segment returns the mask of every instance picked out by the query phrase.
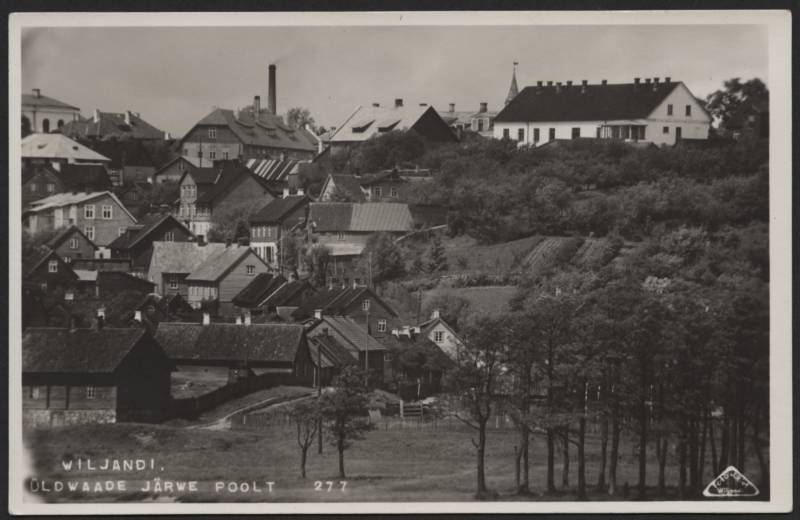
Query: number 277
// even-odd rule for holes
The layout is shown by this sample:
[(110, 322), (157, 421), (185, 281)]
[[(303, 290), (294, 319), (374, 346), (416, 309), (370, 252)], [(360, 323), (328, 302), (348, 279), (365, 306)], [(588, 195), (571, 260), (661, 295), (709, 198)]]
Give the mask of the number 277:
[[(315, 491), (320, 491), (331, 492), (334, 488), (335, 481), (315, 481), (314, 486)], [(344, 492), (348, 481), (338, 481), (340, 491)]]

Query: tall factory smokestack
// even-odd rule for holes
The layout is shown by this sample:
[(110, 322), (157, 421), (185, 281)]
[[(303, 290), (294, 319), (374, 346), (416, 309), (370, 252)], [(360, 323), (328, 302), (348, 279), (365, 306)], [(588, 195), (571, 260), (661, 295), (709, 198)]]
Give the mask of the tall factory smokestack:
[(270, 63), (268, 70), (268, 106), (269, 110), (272, 114), (276, 114), (277, 107), (276, 106), (276, 65)]

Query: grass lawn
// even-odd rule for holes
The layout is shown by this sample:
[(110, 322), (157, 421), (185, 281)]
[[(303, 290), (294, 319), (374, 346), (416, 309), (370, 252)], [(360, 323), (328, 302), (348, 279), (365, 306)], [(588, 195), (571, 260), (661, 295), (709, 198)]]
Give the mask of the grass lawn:
[[(433, 428), (376, 429), (345, 452), (345, 465), (348, 478), (345, 491), (339, 490), (336, 451), (326, 443), (322, 456), (317, 454), (316, 445), (310, 449), (306, 480), (300, 479), (298, 468), (299, 455), (292, 427), (277, 427), (255, 431), (220, 431), (137, 424), (87, 425), (26, 432), (26, 444), (32, 457), (33, 476), (42, 479), (128, 479), (127, 491), (84, 495), (83, 500), (153, 499), (152, 493), (139, 492), (144, 482), (157, 476), (163, 480), (194, 480), (199, 482), (197, 493), (184, 493), (177, 500), (207, 501), (472, 501), (475, 485), (475, 453), (470, 441), (471, 432), (461, 425)], [(487, 481), (490, 488), (498, 492), (500, 500), (519, 500), (513, 494), (513, 455), (517, 436), (511, 430), (490, 430), (487, 451)], [(128, 473), (105, 471), (63, 471), (60, 462), (65, 457), (92, 457), (97, 465), (105, 458), (154, 458), (156, 470)], [(556, 497), (539, 496), (545, 480), (545, 450), (543, 437), (534, 436), (531, 477), (534, 494), (529, 500), (571, 500), (575, 498), (572, 487)], [(627, 440), (621, 449), (618, 481), (621, 489), (627, 481), (633, 494), (636, 478), (636, 459)], [(216, 482), (255, 482), (265, 489), (265, 481), (275, 481), (273, 494), (214, 491)], [(589, 437), (587, 481), (591, 486), (597, 479), (597, 438)], [(744, 472), (754, 483), (759, 481), (757, 465), (753, 460)], [(653, 460), (648, 468), (648, 484), (655, 486), (658, 472)], [(316, 480), (334, 482), (332, 491), (315, 491)], [(574, 449), (569, 483), (574, 486), (578, 476)], [(676, 482), (676, 472), (673, 466), (667, 473), (668, 484)], [(556, 482), (561, 483), (560, 458), (556, 458)], [(609, 500), (608, 495), (592, 492), (590, 499)], [(713, 478), (707, 467), (703, 483)], [(64, 495), (50, 494), (51, 499), (64, 499)]]
[(517, 293), (518, 289), (516, 286), (480, 286), (478, 287), (450, 288), (437, 288), (425, 293), (426, 298), (441, 294), (450, 294), (461, 297), (469, 301), (471, 305), (470, 312), (476, 312), (485, 315), (494, 315), (506, 311), (509, 300)]

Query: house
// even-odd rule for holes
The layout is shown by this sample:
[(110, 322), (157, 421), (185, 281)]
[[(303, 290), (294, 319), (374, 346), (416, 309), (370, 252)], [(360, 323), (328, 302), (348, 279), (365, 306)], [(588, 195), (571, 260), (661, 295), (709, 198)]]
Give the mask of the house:
[(64, 125), (76, 120), (80, 117), (80, 109), (51, 97), (42, 95), (41, 90), (37, 88), (32, 90), (32, 94), (22, 94), (22, 136), (26, 137), (29, 133), (42, 133), (46, 134), (57, 129), (61, 129)]
[(434, 310), (430, 318), (424, 322), (420, 323), (417, 327), (421, 336), (426, 338), (442, 350), (450, 359), (455, 360), (458, 358), (459, 349), (463, 347), (463, 341), (453, 328), (441, 317), (439, 310)]
[(46, 328), (27, 328), (22, 335), (22, 396), (23, 424), (36, 427), (59, 426), (84, 423), (99, 423), (159, 421), (167, 417), (170, 401), (170, 374), (175, 368), (154, 338), (141, 328), (107, 328), (100, 326), (93, 329)]
[(143, 297), (154, 292), (156, 284), (140, 277), (132, 274), (120, 271), (97, 271), (95, 275), (97, 287), (97, 297), (101, 299), (108, 300), (117, 295), (128, 292), (138, 293)]
[(265, 205), (262, 209), (250, 216), (249, 220), (250, 228), (250, 246), (269, 266), (275, 269), (282, 269), (284, 263), (281, 254), (281, 248), (282, 240), (291, 238), (290, 232), (294, 229), (304, 229), (308, 208), (311, 199), (303, 194), (274, 199)]
[(96, 140), (101, 141), (118, 140), (162, 140), (170, 138), (167, 133), (155, 127), (141, 118), (138, 112), (127, 111), (120, 113), (105, 112), (95, 109), (91, 117), (85, 118), (77, 118), (65, 124), (61, 127), (61, 133), (73, 139), (80, 140)]
[(63, 229), (45, 244), (58, 255), (65, 263), (70, 264), (75, 260), (80, 259), (94, 259), (98, 247), (81, 231), (79, 227), (73, 225)]
[[(152, 209), (152, 206), (158, 206), (151, 202), (154, 185), (148, 182), (134, 181), (134, 182), (126, 184), (117, 189), (116, 193), (128, 209), (139, 218)], [(177, 189), (173, 192), (177, 195)], [(169, 201), (171, 203), (174, 199)]]
[(194, 308), (199, 308), (203, 302), (212, 301), (218, 302), (220, 312), (224, 314), (233, 310), (233, 298), (241, 292), (258, 274), (269, 272), (269, 267), (247, 245), (228, 245), (219, 252), (208, 257), (193, 270), (184, 280), (188, 285), (188, 296), (187, 300)]
[(203, 323), (159, 322), (155, 337), (172, 361), (177, 365), (180, 372), (190, 374), (194, 372), (202, 373), (204, 378), (218, 378), (230, 384), (245, 379), (254, 382), (251, 388), (281, 385), (295, 385), (310, 386), (313, 380), (313, 367), (310, 357), (304, 326), (293, 324), (249, 324), (211, 323), (206, 313)]
[(33, 258), (25, 259), (24, 286), (29, 290), (36, 290), (41, 294), (54, 294), (67, 299), (72, 299), (80, 284), (80, 278), (73, 268), (53, 250), (46, 250)]
[(87, 163), (108, 164), (111, 159), (61, 134), (44, 134), (32, 134), (23, 138), (21, 142), (21, 155), (23, 164), (36, 163), (41, 164), (50, 163), (56, 171), (60, 170), (62, 165), (73, 163)]
[(324, 183), (320, 192), (319, 201), (360, 202), (364, 201), (375, 202), (406, 202), (413, 197), (413, 191), (421, 184), (417, 183), (434, 180), (430, 170), (410, 169), (394, 169), (363, 175), (329, 174)]
[(147, 274), (147, 279), (156, 284), (156, 293), (164, 297), (180, 294), (187, 301), (189, 293), (189, 288), (185, 278), (209, 257), (218, 253), (227, 246), (223, 243), (207, 243), (199, 239), (197, 242), (165, 242), (155, 241), (152, 245), (153, 250)]
[(320, 191), (318, 199), (321, 202), (363, 202), (367, 199), (361, 184), (362, 180), (361, 176), (345, 174), (328, 174)]
[(163, 242), (188, 242), (194, 240), (193, 234), (179, 221), (169, 214), (163, 213), (161, 214), (148, 214), (141, 218), (137, 224), (126, 229), (124, 233), (114, 240), (109, 246), (111, 258), (130, 258), (132, 262), (132, 268), (146, 272), (149, 268), (153, 252), (153, 243), (158, 241)]
[(314, 386), (319, 386), (321, 377), (321, 385), (326, 386), (330, 385), (332, 381), (341, 371), (345, 367), (358, 367), (358, 360), (353, 353), (341, 344), (329, 333), (328, 329), (323, 328), (322, 333), (308, 338), (308, 342), (311, 360), (314, 366)]
[(101, 164), (66, 164), (61, 167), (59, 174), (64, 186), (64, 191), (106, 191), (112, 189), (112, 182), (105, 165)]
[(374, 103), (370, 106), (359, 106), (337, 129), (329, 138), (331, 153), (335, 154), (355, 145), (362, 143), (371, 138), (393, 131), (414, 131), (423, 137), (433, 142), (454, 142), (458, 140), (450, 127), (433, 107), (423, 103), (416, 106), (404, 106), (403, 100), (398, 98), (392, 106), (382, 106), (378, 103)]
[(548, 81), (546, 86), (541, 80), (534, 86), (525, 87), (495, 118), (494, 137), (517, 140), (518, 144), (538, 146), (556, 139), (571, 139), (585, 137), (631, 141), (646, 141), (661, 145), (673, 145), (682, 138), (707, 139), (711, 121), (710, 116), (683, 82), (674, 82), (668, 77), (661, 81), (657, 78), (636, 79), (631, 83), (609, 84), (604, 80), (599, 84), (590, 84), (584, 79), (580, 85), (573, 85), (571, 80), (565, 83)]
[(79, 269), (95, 271), (112, 271), (131, 272), (131, 259), (127, 258), (72, 258), (71, 263), (74, 269)]
[(185, 156), (179, 156), (170, 160), (158, 168), (153, 174), (151, 180), (154, 185), (169, 183), (178, 183), (183, 175), (185, 171), (200, 168), (208, 168), (213, 167), (213, 160), (206, 158), (200, 158)]
[(382, 343), (387, 346), (385, 374), (385, 382), (390, 390), (396, 393), (406, 400), (416, 400), (441, 392), (443, 375), (456, 366), (455, 362), (435, 343), (409, 326), (398, 329), (393, 329), (392, 334), (383, 338)]
[(65, 191), (63, 181), (56, 170), (48, 163), (32, 164), (31, 163), (22, 165), (21, 180), (22, 207), (33, 201), (44, 198), (51, 195)]
[(449, 103), (449, 111), (438, 111), (440, 116), (455, 132), (457, 136), (462, 136), (464, 132), (470, 131), (478, 134), (486, 138), (491, 138), (493, 135), (494, 118), (498, 115), (498, 111), (488, 111), (488, 102), (481, 102), (477, 111), (455, 111), (455, 103)]
[(391, 334), (391, 330), (397, 326), (398, 315), (394, 309), (383, 300), (371, 289), (365, 286), (354, 286), (347, 287), (331, 287), (319, 290), (312, 294), (291, 314), (292, 318), (299, 321), (313, 319), (321, 313), (324, 316), (346, 316), (362, 326), (368, 321), (368, 331), (373, 337), (380, 338)]
[(129, 227), (137, 223), (134, 217), (114, 194), (107, 191), (84, 193), (61, 193), (32, 202), (23, 212), (23, 225), (28, 232), (35, 233), (39, 231), (54, 229), (75, 225), (93, 242), (100, 248), (98, 255), (107, 258), (107, 247)]
[(254, 174), (238, 161), (218, 161), (213, 168), (198, 168), (186, 171), (179, 181), (180, 197), (177, 203), (176, 217), (188, 227), (195, 235), (206, 237), (211, 227), (211, 220), (214, 212), (224, 212), (247, 205), (266, 204), (277, 197), (263, 179)]
[(253, 158), (245, 161), (245, 166), (255, 174), (264, 179), (275, 192), (282, 192), (287, 189), (294, 190), (302, 188), (299, 176), (302, 167), (310, 163), (310, 161), (304, 160), (272, 158), (260, 159)]
[(348, 351), (352, 356), (358, 360), (358, 366), (362, 368), (368, 367), (370, 372), (370, 384), (381, 386), (384, 380), (384, 364), (386, 348), (383, 344), (368, 333), (367, 329), (351, 318), (344, 316), (330, 316), (317, 314), (312, 322), (308, 325), (307, 334), (310, 339), (320, 336), (330, 336)]
[(85, 139), (80, 142), (98, 153), (110, 159), (107, 166), (112, 182), (115, 186), (122, 186), (135, 182), (148, 182), (156, 170), (157, 161), (153, 157), (145, 142), (140, 140), (95, 140)]
[(315, 292), (314, 287), (306, 280), (294, 280), (288, 281), (282, 276), (269, 273), (260, 273), (243, 290), (232, 299), (233, 303), (237, 308), (253, 314), (260, 314), (269, 315), (276, 314), (287, 321), (291, 321), (291, 313), (295, 310)]

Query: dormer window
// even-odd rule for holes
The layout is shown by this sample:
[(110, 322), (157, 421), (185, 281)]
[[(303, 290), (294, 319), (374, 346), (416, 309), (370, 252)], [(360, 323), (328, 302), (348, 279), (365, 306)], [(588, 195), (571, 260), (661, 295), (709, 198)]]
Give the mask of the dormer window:
[(363, 120), (356, 123), (352, 126), (353, 133), (362, 133), (366, 131), (372, 124), (375, 120)]
[(216, 139), (217, 135), (217, 129), (215, 128), (209, 128), (208, 131), (208, 138), (211, 139)]

